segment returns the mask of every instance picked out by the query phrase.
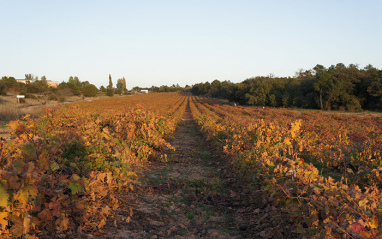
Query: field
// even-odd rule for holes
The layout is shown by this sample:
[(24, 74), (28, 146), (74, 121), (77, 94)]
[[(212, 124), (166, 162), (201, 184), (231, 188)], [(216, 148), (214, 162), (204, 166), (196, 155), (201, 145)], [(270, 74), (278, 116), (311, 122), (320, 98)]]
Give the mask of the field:
[[(80, 96), (74, 96), (66, 97), (64, 101), (60, 102), (51, 100), (47, 100), (48, 97), (44, 96), (45, 95), (38, 96), (34, 99), (30, 98), (22, 99), (19, 104), (15, 93), (11, 92), (11, 94), (4, 96), (0, 96), (0, 123), (6, 121), (14, 120), (20, 118), (22, 115), (29, 114), (32, 116), (38, 116), (43, 110), (44, 106), (49, 107), (55, 107), (59, 105), (76, 102), (85, 101), (99, 100), (100, 99), (107, 98), (107, 96), (101, 96), (89, 98), (84, 98)], [(42, 99), (46, 102), (43, 106), (42, 104)]]
[(376, 238), (382, 237), (382, 196), (380, 192), (382, 185), (382, 117), (344, 114), (233, 106), (217, 100), (175, 93), (166, 93), (104, 99), (90, 102), (80, 102), (54, 108), (47, 108), (36, 120), (28, 116), (8, 124), (9, 134), (1, 140), (0, 167), (0, 237), (50, 238), (55, 237), (84, 238), (153, 238), (164, 237), (187, 238), (191, 237), (222, 238)]

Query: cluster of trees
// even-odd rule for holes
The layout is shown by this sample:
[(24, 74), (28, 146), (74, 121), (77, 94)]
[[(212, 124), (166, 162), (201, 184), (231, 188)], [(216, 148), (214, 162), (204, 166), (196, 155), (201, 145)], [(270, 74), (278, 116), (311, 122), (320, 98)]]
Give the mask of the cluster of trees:
[[(40, 78), (31, 74), (25, 74), (25, 79), (32, 80), (26, 84), (18, 82), (12, 77), (3, 77), (0, 81), (0, 94), (4, 95), (11, 91), (12, 92), (26, 95), (27, 98), (34, 97), (34, 94), (47, 96), (47, 100), (53, 100), (64, 101), (66, 97), (74, 95), (77, 96), (92, 97), (97, 95), (99, 91), (103, 92), (108, 96), (114, 96), (114, 94), (122, 95), (123, 94), (130, 94), (126, 87), (126, 81), (125, 77), (119, 78), (115, 86), (113, 84), (112, 76), (109, 73), (109, 83), (107, 87), (101, 86), (98, 91), (96, 86), (86, 81), (81, 82), (77, 76), (70, 76), (68, 80), (60, 83), (57, 88), (53, 88), (48, 85), (45, 75)], [(190, 86), (182, 87), (178, 84), (174, 84), (171, 86), (163, 85), (159, 87), (155, 86), (148, 88), (144, 88), (137, 86), (131, 89), (134, 91), (148, 90), (152, 92), (167, 92), (186, 91), (192, 88)]]
[(58, 85), (57, 89), (63, 91), (67, 91), (69, 95), (73, 95), (80, 96), (81, 94), (85, 97), (95, 97), (97, 94), (98, 90), (96, 86), (86, 81), (81, 82), (77, 76), (70, 76), (67, 82), (62, 82)]
[(148, 89), (153, 92), (174, 92), (188, 90), (190, 89), (190, 86), (186, 85), (185, 87), (182, 87), (178, 84), (174, 84), (171, 86), (163, 85), (159, 87), (155, 86), (152, 86), (152, 87)]
[(99, 89), (94, 85), (85, 80), (81, 82), (77, 76), (70, 76), (68, 81), (64, 81), (58, 84), (57, 88), (51, 87), (48, 85), (47, 80), (45, 76), (42, 76), (39, 80), (39, 77), (32, 74), (25, 74), (25, 79), (30, 80), (26, 84), (19, 82), (18, 83), (14, 77), (9, 77), (5, 76), (1, 78), (0, 83), (0, 95), (5, 95), (9, 92), (26, 95), (27, 98), (33, 98), (37, 95), (47, 97), (48, 100), (56, 100), (63, 101), (67, 97), (72, 96), (76, 96), (93, 97), (98, 95), (99, 91), (104, 92), (109, 96), (113, 96), (115, 93), (120, 95), (129, 93), (126, 87), (126, 80), (124, 77), (117, 80), (116, 88), (113, 87), (112, 78), (109, 74), (109, 84), (106, 89), (103, 85)]
[(97, 95), (98, 91), (97, 87), (87, 81), (81, 82), (77, 76), (70, 76), (67, 82), (61, 82), (57, 88), (48, 85), (47, 80), (45, 76), (39, 77), (32, 74), (25, 74), (25, 80), (31, 80), (25, 83), (17, 82), (14, 77), (9, 77), (5, 76), (1, 78), (0, 83), (0, 94), (5, 95), (10, 92), (26, 95), (27, 98), (36, 98), (38, 94), (41, 97), (47, 97), (48, 100), (55, 100), (64, 101), (66, 97), (74, 95), (78, 96), (82, 95), (85, 97), (93, 97)]
[(116, 88), (113, 87), (112, 78), (110, 74), (109, 75), (109, 83), (107, 87), (101, 86), (100, 89), (102, 92), (106, 92), (106, 95), (109, 96), (114, 96), (114, 94), (120, 94), (118, 95), (127, 94), (128, 92), (126, 88), (126, 82), (125, 77), (121, 78), (120, 77), (117, 81)]
[(5, 95), (10, 91), (14, 92), (33, 93), (41, 93), (46, 92), (49, 88), (46, 77), (44, 75), (40, 78), (31, 74), (25, 74), (25, 79), (31, 80), (26, 83), (26, 84), (19, 82), (17, 82), (15, 78), (7, 76), (3, 76), (0, 81), (0, 93), (1, 95)]
[(184, 87), (182, 87), (178, 84), (174, 84), (170, 86), (165, 85), (159, 86), (161, 87), (156, 86), (152, 86), (148, 88), (146, 87), (142, 87), (136, 86), (132, 88), (133, 91), (150, 90), (148, 91), (155, 92), (173, 92), (184, 91), (188, 91), (192, 88), (191, 87), (187, 85)]
[[(129, 92), (126, 87), (126, 82), (125, 77), (121, 78), (120, 77), (117, 81), (116, 88), (113, 87), (112, 78), (110, 74), (109, 75), (109, 83), (107, 87), (102, 86), (101, 85), (100, 90), (107, 93), (105, 94), (112, 97), (115, 93), (120, 95), (125, 94), (129, 94)], [(136, 86), (132, 88), (132, 91), (136, 91), (138, 92), (142, 90), (148, 90), (152, 92), (169, 92), (186, 91), (191, 89), (191, 87), (187, 85), (184, 87), (182, 87), (178, 84), (174, 84), (170, 86), (164, 85), (163, 85), (159, 87), (157, 86), (152, 86), (148, 88), (146, 87), (142, 87)]]
[(285, 107), (313, 108), (325, 110), (341, 110), (358, 111), (363, 109), (376, 110), (382, 110), (382, 71), (368, 64), (364, 69), (359, 69), (357, 65), (352, 64), (346, 66), (340, 62), (327, 68), (321, 65), (316, 65), (312, 70), (301, 70), (297, 72), (295, 77), (275, 77), (271, 75), (264, 77), (256, 77), (247, 79), (240, 83), (233, 83), (229, 81), (225, 81), (221, 82), (216, 80), (211, 83), (207, 82), (193, 85), (191, 92), (196, 95), (208, 95), (219, 98), (224, 98), (245, 105), (257, 105), (262, 106)]

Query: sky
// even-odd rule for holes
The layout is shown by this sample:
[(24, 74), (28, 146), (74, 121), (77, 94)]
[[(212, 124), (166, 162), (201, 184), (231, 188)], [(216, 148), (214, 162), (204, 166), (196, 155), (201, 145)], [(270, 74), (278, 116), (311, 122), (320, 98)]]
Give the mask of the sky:
[(110, 73), (115, 86), (118, 78), (125, 77), (128, 89), (138, 86), (146, 87), (177, 84), (184, 86), (217, 79), (221, 81), (228, 80), (235, 83), (241, 82), (247, 78), (272, 74), (277, 77), (293, 77), (299, 69), (312, 69), (317, 63), (326, 67), (340, 63), (347, 65), (357, 63), (361, 69), (370, 64), (380, 70), (382, 66), (382, 1), (378, 0), (233, 0), (133, 0), (68, 0), (64, 1), (42, 0), (0, 0), (0, 76), (12, 76), (18, 79), (23, 79), (25, 74), (32, 74), (40, 77), (45, 75), (47, 79), (61, 82), (68, 80), (70, 76), (77, 76), (82, 81), (88, 81), (98, 87), (108, 85)]

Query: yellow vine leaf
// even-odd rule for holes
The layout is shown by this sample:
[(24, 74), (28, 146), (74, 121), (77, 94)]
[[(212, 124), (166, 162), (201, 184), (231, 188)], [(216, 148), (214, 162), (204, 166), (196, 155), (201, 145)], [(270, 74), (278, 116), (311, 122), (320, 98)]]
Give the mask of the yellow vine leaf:
[(359, 233), (362, 238), (371, 238), (371, 234), (369, 232), (365, 231), (362, 231)]
[(360, 208), (366, 209), (366, 204), (367, 206), (368, 200), (366, 199), (362, 200), (360, 200), (358, 204), (359, 204)]
[(375, 217), (374, 216), (371, 222), (369, 222), (369, 227), (372, 229), (377, 229), (379, 225), (378, 224), (378, 219)]
[(5, 189), (1, 186), (0, 187), (0, 207), (5, 207), (3, 208), (7, 207), (9, 195)]
[(21, 118), (24, 120), (28, 120), (31, 116), (30, 114), (27, 114)]
[(108, 128), (106, 127), (102, 129), (104, 130), (103, 131), (102, 136), (106, 138), (105, 139), (109, 140), (110, 139), (109, 135), (110, 137), (110, 133)]
[(8, 214), (8, 212), (0, 212), (0, 223), (2, 226), (2, 228), (4, 228), (8, 225), (8, 221), (4, 219), (7, 218)]
[(134, 214), (133, 210), (134, 209), (130, 208), (129, 213), (130, 216), (133, 216)]
[(79, 181), (81, 179), (79, 175), (75, 174), (74, 175), (73, 173), (72, 178), (74, 181)]
[(56, 224), (58, 224), (60, 228), (61, 232), (62, 231), (68, 230), (66, 229), (68, 228), (70, 223), (68, 218), (64, 216), (63, 218), (59, 218), (56, 222)]
[(24, 218), (23, 223), (24, 230), (24, 234), (27, 234), (30, 230), (31, 223), (31, 219), (28, 213)]
[(18, 202), (24, 205), (28, 203), (29, 195), (28, 190), (24, 189), (20, 190), (22, 191), (19, 191), (15, 197), (15, 201), (16, 200), (20, 201)]
[(17, 121), (11, 121), (11, 122), (7, 124), (7, 127), (12, 130), (16, 130), (18, 128), (19, 124), (19, 122)]
[(296, 137), (296, 133), (300, 130), (301, 122), (302, 121), (297, 120), (293, 123), (291, 123), (291, 132), (292, 138), (295, 138)]
[(61, 167), (56, 163), (58, 162), (53, 162), (50, 166), (50, 168), (53, 172), (59, 169)]
[(79, 192), (83, 191), (83, 187), (81, 185), (78, 181), (73, 181), (75, 182), (70, 182), (68, 186), (72, 193), (73, 194), (77, 194)]
[(104, 219), (102, 219), (98, 226), (99, 230), (100, 229), (104, 226), (106, 225), (106, 220)]
[(104, 206), (106, 207), (102, 208), (101, 213), (106, 215), (107, 217), (109, 215), (110, 211), (110, 210), (109, 206)]
[(110, 173), (109, 171), (106, 175), (107, 180), (107, 184), (111, 185), (109, 184), (111, 184), (113, 179), (111, 171)]

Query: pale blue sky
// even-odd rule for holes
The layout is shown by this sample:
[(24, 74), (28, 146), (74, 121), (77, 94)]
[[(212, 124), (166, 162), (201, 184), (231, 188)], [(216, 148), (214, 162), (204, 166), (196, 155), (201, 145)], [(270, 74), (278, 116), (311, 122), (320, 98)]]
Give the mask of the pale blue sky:
[(135, 86), (145, 87), (178, 84), (184, 86), (216, 79), (240, 82), (249, 77), (272, 74), (276, 76), (294, 76), (297, 69), (312, 69), (317, 63), (328, 67), (336, 63), (357, 64), (362, 68), (369, 64), (382, 69), (382, 0), (271, 0), (267, 1), (249, 0), (202, 0), (186, 1), (180, 0), (134, 1), (124, 0), (68, 0), (64, 1), (44, 0), (0, 0), (0, 76), (13, 76), (17, 78), (24, 78), (24, 74), (29, 73), (39, 76), (46, 75), (48, 80), (67, 81), (71, 75), (99, 86), (108, 84), (108, 75), (111, 74), (115, 85), (118, 78), (125, 77), (129, 89)]

